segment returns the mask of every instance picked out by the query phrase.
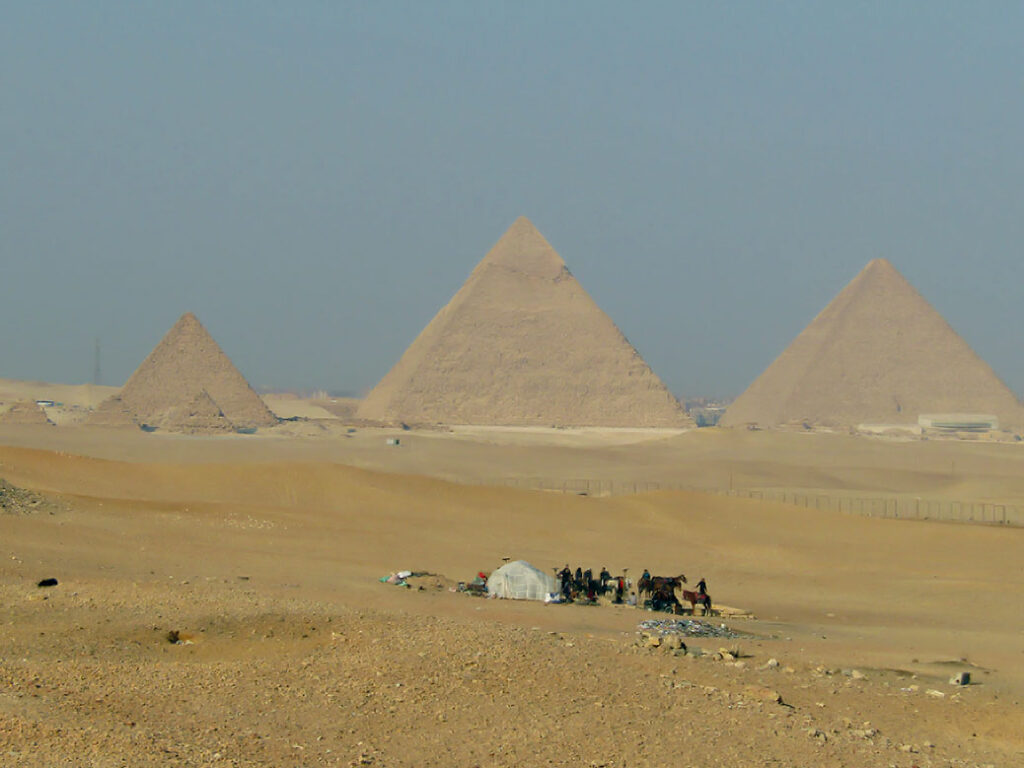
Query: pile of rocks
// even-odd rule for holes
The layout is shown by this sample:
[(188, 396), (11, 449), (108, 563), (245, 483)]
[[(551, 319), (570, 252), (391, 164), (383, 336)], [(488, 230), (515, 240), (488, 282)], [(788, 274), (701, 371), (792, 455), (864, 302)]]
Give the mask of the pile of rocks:
[(746, 634), (729, 629), (724, 623), (717, 625), (695, 620), (679, 619), (650, 619), (640, 623), (637, 630), (638, 634), (663, 637), (674, 636), (681, 636), (703, 638), (728, 638), (732, 639), (746, 636)]
[(50, 506), (44, 497), (31, 491), (19, 488), (0, 478), (0, 514), (30, 514), (38, 512)]

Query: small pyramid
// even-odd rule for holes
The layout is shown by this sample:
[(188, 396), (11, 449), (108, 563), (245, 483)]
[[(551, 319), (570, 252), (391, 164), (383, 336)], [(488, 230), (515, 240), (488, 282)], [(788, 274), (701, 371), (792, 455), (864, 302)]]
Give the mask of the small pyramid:
[(723, 426), (757, 425), (767, 427), (800, 422), (819, 426), (846, 427), (861, 424), (916, 424), (921, 414), (952, 413), (996, 414), (1004, 428), (1021, 425), (1021, 409), (1016, 397), (989, 367), (887, 260), (877, 259), (869, 263), (727, 410), (721, 422)]
[(115, 395), (104, 400), (84, 421), (82, 425), (110, 428), (131, 428), (138, 429), (140, 425), (137, 419), (130, 409), (119, 396)]
[(212, 398), (206, 390), (200, 390), (188, 404), (174, 407), (167, 414), (162, 422), (161, 427), (168, 430), (190, 434), (210, 434), (228, 432), (233, 432), (235, 427)]
[(0, 423), (7, 424), (33, 424), (54, 426), (53, 422), (49, 419), (43, 407), (34, 401), (29, 400), (17, 402), (4, 412), (0, 414)]
[(462, 287), (413, 342), (395, 366), (365, 398), (357, 414), (360, 419), (388, 422), (500, 425), (662, 427), (693, 426), (692, 420), (631, 344), (570, 273), (560, 256), (526, 218), (519, 218), (471, 273)]
[(268, 427), (277, 423), (277, 419), (193, 314), (185, 313), (129, 379), (120, 392), (121, 398), (140, 423), (155, 426), (165, 426), (165, 421), (172, 410), (191, 406), (197, 392), (205, 391), (232, 424), (240, 428)]

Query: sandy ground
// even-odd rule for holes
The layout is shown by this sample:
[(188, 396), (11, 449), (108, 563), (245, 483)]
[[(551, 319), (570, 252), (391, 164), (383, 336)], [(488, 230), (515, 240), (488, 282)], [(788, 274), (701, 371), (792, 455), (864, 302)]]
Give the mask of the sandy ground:
[[(0, 436), (0, 476), (18, 486), (44, 492), (59, 502), (52, 514), (0, 515), (0, 761), (5, 765), (471, 766), (478, 765), (826, 765), (967, 766), (1024, 764), (1024, 578), (1022, 529), (872, 519), (697, 493), (672, 492), (598, 498), (449, 483), (509, 474), (648, 475), (698, 480), (733, 475), (777, 484), (1024, 498), (1024, 452), (1017, 445), (882, 441), (840, 436), (715, 431), (633, 436), (358, 431), (317, 439), (272, 437), (187, 438), (91, 429), (5, 427)], [(472, 598), (444, 590), (412, 590), (381, 584), (376, 579), (401, 568), (429, 571), (458, 582), (500, 564), (503, 557), (523, 558), (544, 569), (566, 563), (706, 578), (716, 602), (750, 610), (757, 619), (714, 619), (746, 634), (738, 640), (688, 640), (703, 656), (638, 645), (637, 623), (653, 614), (625, 607), (549, 606)], [(975, 684), (952, 687), (949, 676), (969, 670)], [(731, 645), (740, 652), (739, 663), (712, 657)], [(60, 579), (56, 588), (35, 586), (45, 576)], [(172, 629), (189, 643), (167, 642)]]

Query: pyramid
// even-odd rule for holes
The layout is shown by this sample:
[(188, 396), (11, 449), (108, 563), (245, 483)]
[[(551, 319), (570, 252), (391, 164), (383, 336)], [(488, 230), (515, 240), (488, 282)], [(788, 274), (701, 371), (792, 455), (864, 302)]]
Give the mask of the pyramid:
[(886, 259), (872, 260), (727, 410), (721, 422), (724, 427), (755, 423), (763, 427), (802, 422), (814, 425), (842, 427), (864, 424), (916, 424), (920, 414), (984, 414), (998, 416), (1002, 428), (1020, 426), (1022, 413), (1016, 397), (989, 367)]
[(189, 408), (200, 391), (205, 391), (228, 420), (238, 428), (266, 427), (278, 423), (276, 418), (193, 314), (185, 313), (132, 375), (120, 392), (120, 398), (142, 424), (172, 428), (166, 421), (174, 409)]
[(111, 428), (139, 428), (139, 422), (131, 410), (120, 397), (115, 395), (104, 400), (84, 421), (84, 425)]
[(43, 407), (39, 405), (33, 400), (16, 402), (7, 410), (0, 414), (0, 423), (7, 424), (34, 424), (54, 426), (53, 422), (49, 419)]
[(495, 425), (679, 427), (693, 424), (678, 402), (614, 324), (573, 277), (558, 254), (526, 218), (519, 218), (483, 259), (447, 305), (442, 308), (359, 407), (358, 418), (387, 422)]
[(205, 390), (200, 390), (188, 404), (173, 407), (167, 414), (162, 424), (165, 429), (190, 434), (209, 434), (235, 431), (235, 427)]

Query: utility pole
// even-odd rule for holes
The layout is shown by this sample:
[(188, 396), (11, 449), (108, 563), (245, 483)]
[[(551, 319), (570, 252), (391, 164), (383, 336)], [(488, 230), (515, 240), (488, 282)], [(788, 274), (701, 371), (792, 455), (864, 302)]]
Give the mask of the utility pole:
[(95, 337), (94, 354), (93, 384), (97, 386), (101, 384), (102, 376), (101, 372), (100, 351), (100, 341), (99, 337)]

